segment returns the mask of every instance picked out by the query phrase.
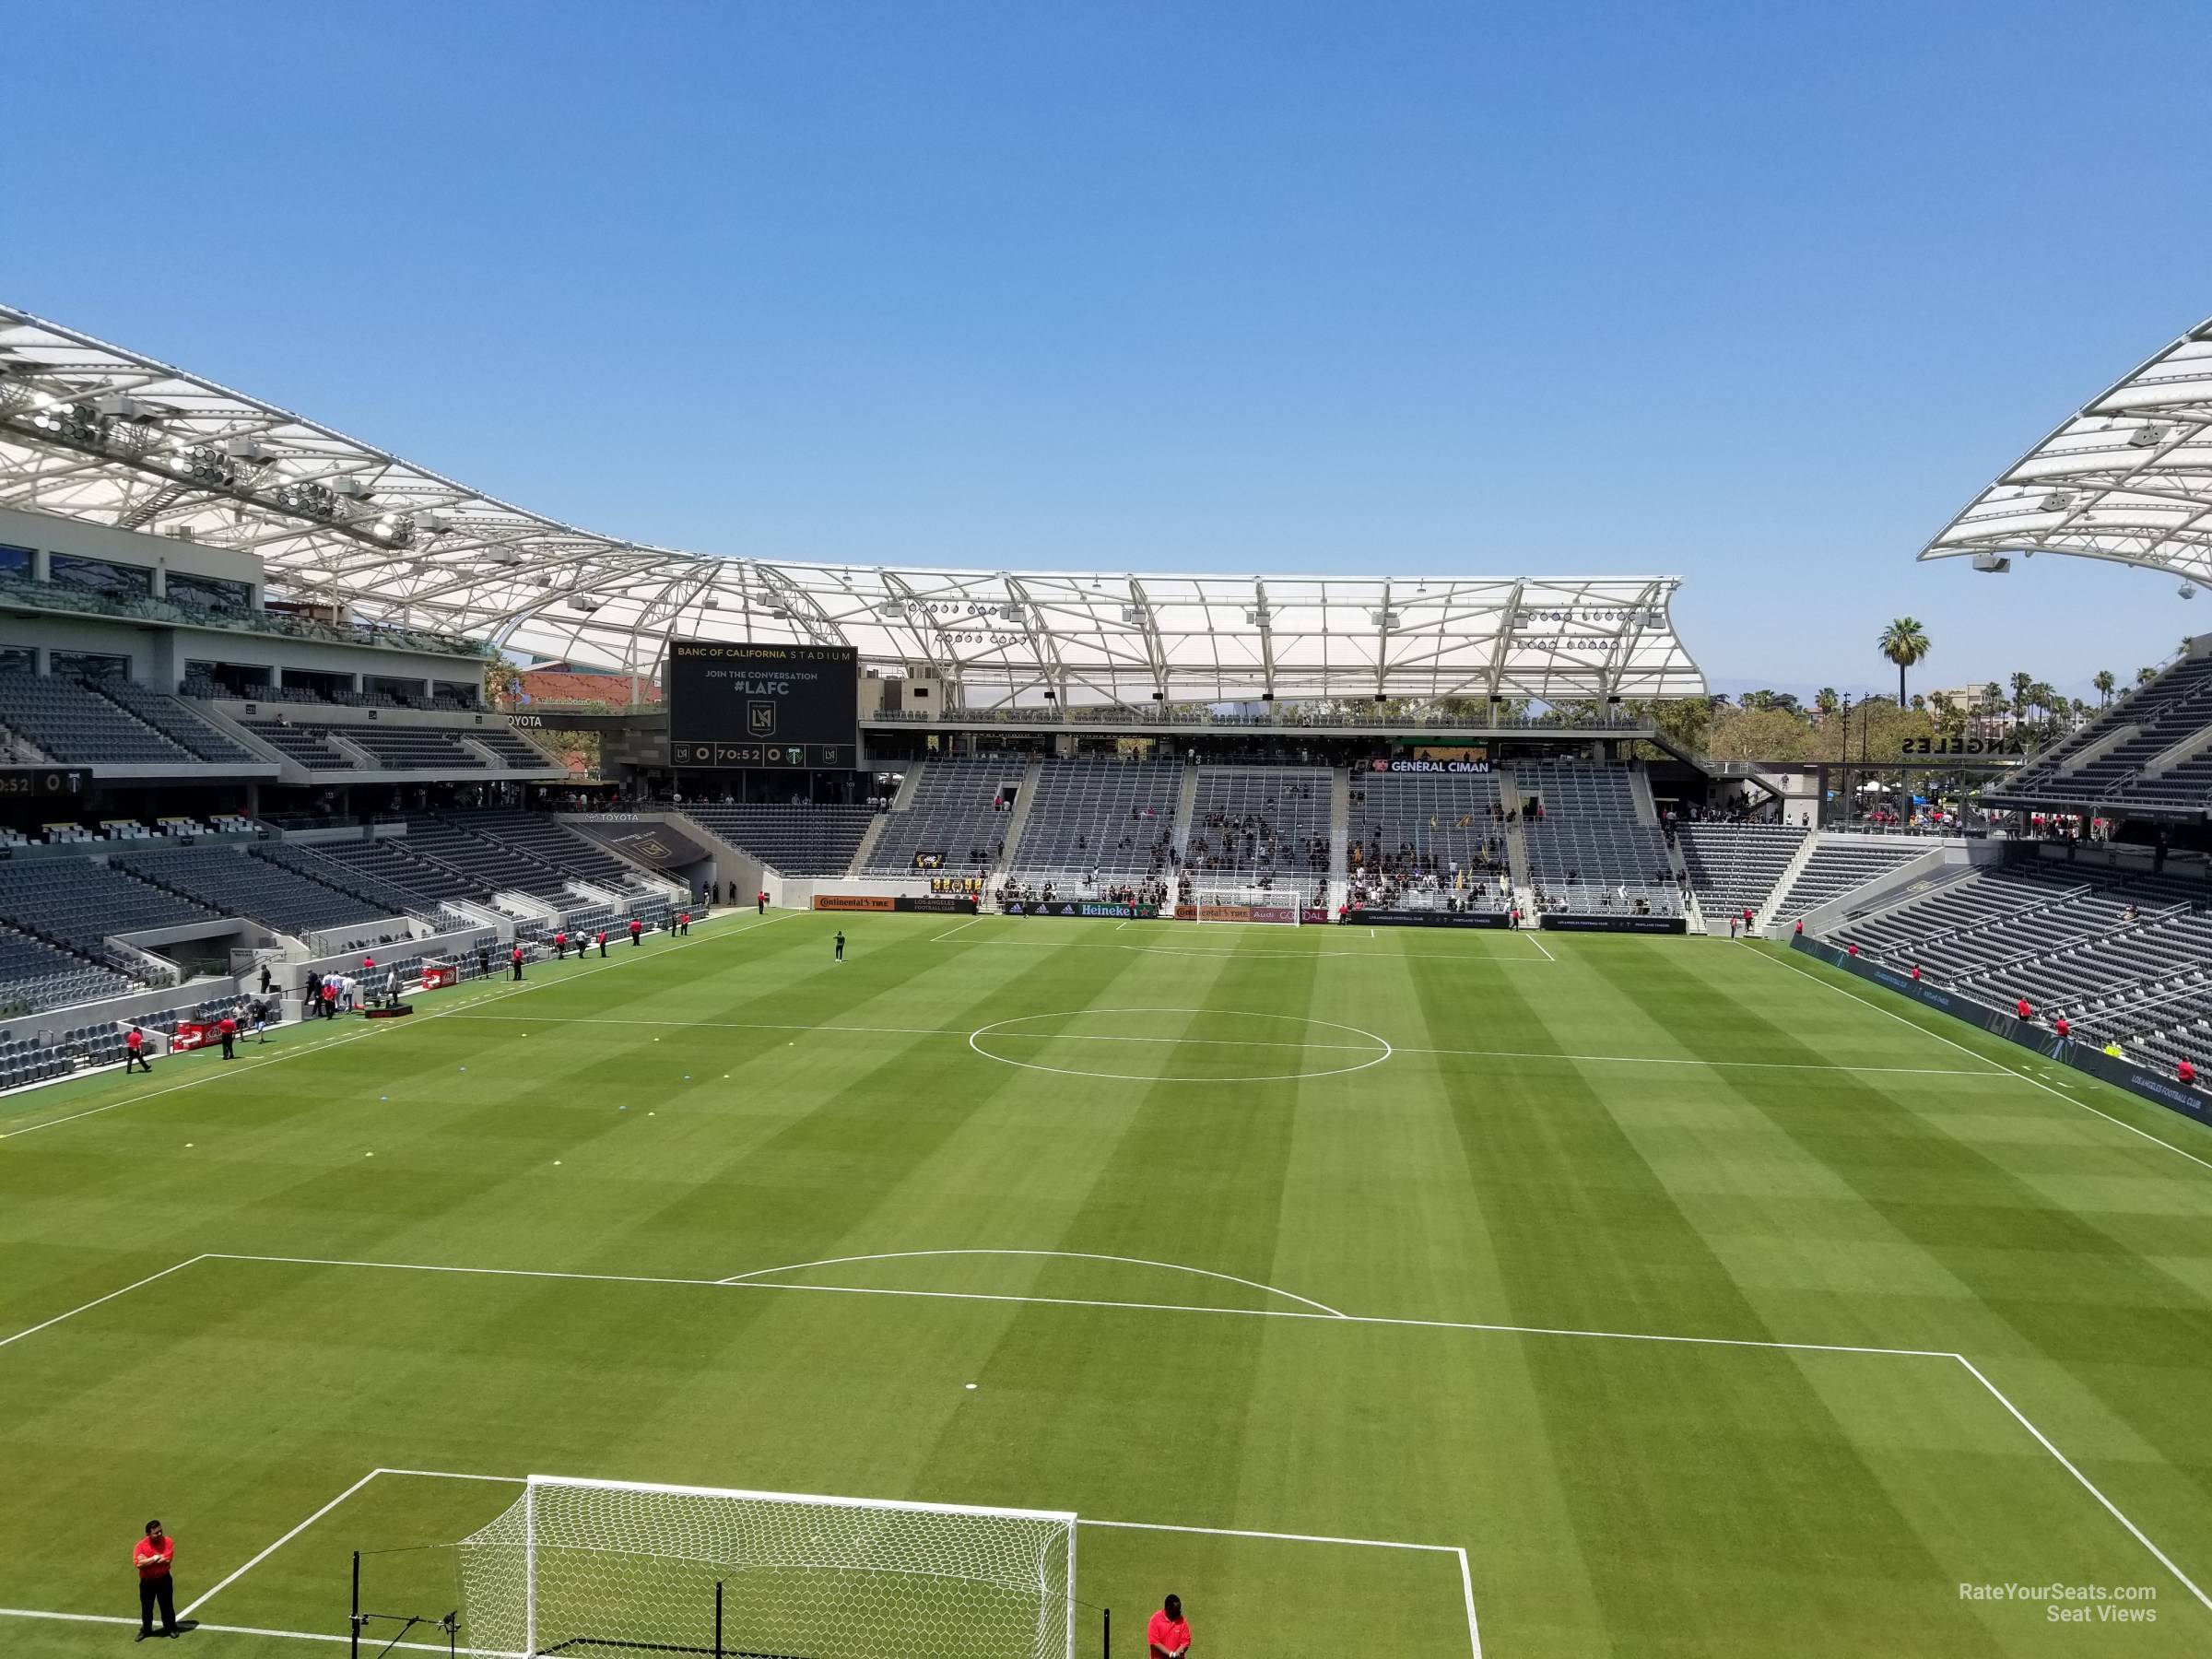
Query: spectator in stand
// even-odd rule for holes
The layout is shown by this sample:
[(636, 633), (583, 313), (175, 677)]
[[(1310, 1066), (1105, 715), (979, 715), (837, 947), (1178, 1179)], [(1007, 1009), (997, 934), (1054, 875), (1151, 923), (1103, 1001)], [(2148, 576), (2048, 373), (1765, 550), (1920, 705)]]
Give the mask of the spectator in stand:
[(1910, 976), (1912, 982), (1916, 983), (1920, 982), (1922, 977), (1922, 972), (1918, 963), (1912, 967)]
[(2194, 1088), (2197, 1080), (2197, 1075), (2194, 1067), (2187, 1058), (2182, 1058), (2176, 1062), (2176, 1077), (2178, 1081), (2186, 1086)]
[(2016, 1006), (2016, 1016), (2021, 1022), (2030, 1022), (2034, 1019), (2033, 1008), (2028, 998), (2023, 995), (2018, 1001)]

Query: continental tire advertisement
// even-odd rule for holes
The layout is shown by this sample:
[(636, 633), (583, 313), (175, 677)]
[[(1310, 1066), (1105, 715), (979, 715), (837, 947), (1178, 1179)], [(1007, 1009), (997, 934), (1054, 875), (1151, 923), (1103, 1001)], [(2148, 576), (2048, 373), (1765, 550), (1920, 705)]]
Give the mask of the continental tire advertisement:
[(892, 896), (852, 895), (818, 895), (813, 898), (813, 908), (818, 911), (848, 912), (894, 912), (898, 907), (897, 900)]

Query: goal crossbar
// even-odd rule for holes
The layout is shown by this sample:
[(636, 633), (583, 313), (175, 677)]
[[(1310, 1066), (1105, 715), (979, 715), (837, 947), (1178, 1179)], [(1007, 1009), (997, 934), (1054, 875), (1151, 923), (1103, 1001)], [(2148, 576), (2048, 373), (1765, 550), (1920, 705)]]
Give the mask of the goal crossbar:
[(584, 1488), (599, 1491), (743, 1500), (754, 1502), (1037, 1521), (1074, 1525), (1079, 1519), (1075, 1512), (1002, 1507), (969, 1505), (657, 1483), (605, 1480), (560, 1476), (533, 1475), (525, 1478), (528, 1487)]

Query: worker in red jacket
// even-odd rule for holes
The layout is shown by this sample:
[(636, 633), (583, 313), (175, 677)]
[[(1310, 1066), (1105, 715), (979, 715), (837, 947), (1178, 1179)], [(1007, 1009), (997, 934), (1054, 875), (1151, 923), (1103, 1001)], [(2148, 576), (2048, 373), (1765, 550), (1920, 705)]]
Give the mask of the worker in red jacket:
[(126, 1061), (126, 1076), (135, 1068), (150, 1073), (150, 1065), (144, 1053), (144, 1034), (140, 1029), (132, 1026), (125, 1035)]
[(2194, 1087), (2198, 1079), (2194, 1066), (2185, 1058), (2178, 1061), (2176, 1066), (2177, 1080), (2186, 1086)]
[(604, 959), (606, 954), (606, 932), (603, 929), (597, 932), (595, 940), (600, 957)]
[(2017, 1018), (2023, 1022), (2030, 1022), (2033, 1018), (2033, 1009), (2029, 1000), (2023, 995), (2018, 1001), (2016, 1007)]
[(557, 932), (555, 940), (557, 954), (557, 959), (565, 959), (568, 936), (564, 929)]
[(524, 955), (522, 946), (518, 943), (512, 948), (510, 959), (512, 982), (523, 982)]
[(639, 919), (634, 917), (629, 921), (629, 931), (634, 947), (641, 945), (642, 922)]
[(769, 896), (763, 888), (758, 893), (757, 898), (758, 913), (764, 916)]

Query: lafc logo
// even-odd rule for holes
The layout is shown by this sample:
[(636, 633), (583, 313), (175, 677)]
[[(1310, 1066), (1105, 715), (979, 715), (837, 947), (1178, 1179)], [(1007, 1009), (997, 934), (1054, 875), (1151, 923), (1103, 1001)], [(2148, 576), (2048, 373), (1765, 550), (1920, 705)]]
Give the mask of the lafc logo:
[(752, 701), (747, 703), (747, 731), (752, 736), (764, 737), (774, 735), (776, 728), (776, 707), (772, 702)]

